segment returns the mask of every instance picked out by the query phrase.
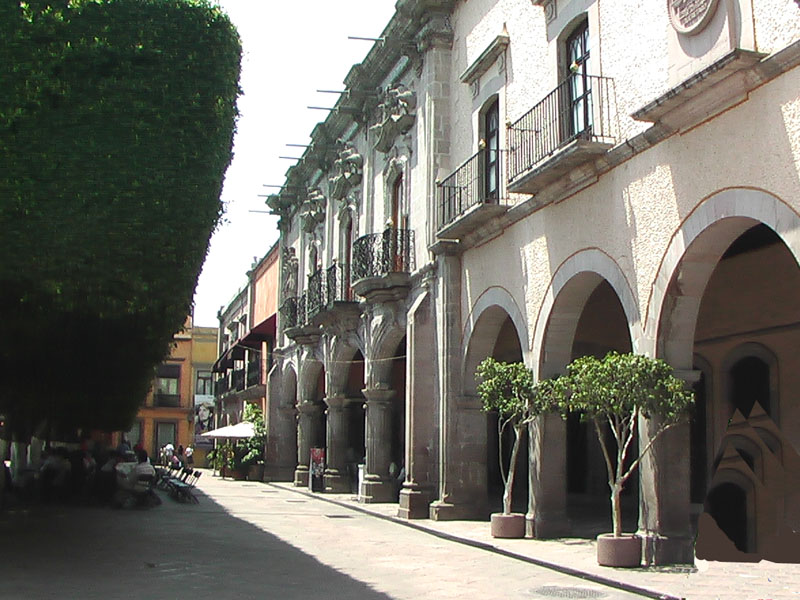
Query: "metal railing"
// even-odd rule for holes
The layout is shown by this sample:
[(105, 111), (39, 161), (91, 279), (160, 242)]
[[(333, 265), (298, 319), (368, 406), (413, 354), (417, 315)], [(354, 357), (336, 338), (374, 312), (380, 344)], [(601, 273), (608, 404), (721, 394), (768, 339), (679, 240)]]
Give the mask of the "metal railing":
[(230, 389), (229, 380), (227, 375), (224, 375), (216, 379), (215, 386), (215, 393), (217, 397), (221, 396), (227, 393)]
[(154, 396), (154, 407), (164, 407), (175, 408), (180, 407), (180, 395), (174, 394), (170, 394), (156, 393)]
[(260, 358), (258, 361), (248, 362), (247, 366), (246, 379), (246, 386), (250, 387), (258, 385), (261, 383), (261, 363)]
[(328, 268), (326, 272), (326, 306), (330, 308), (337, 302), (350, 302), (354, 301), (354, 296), (350, 284), (350, 264), (338, 263)]
[(508, 174), (510, 183), (556, 152), (562, 147), (576, 139), (583, 139), (600, 142), (614, 143), (616, 125), (614, 79), (577, 73), (569, 77), (524, 115), (509, 127), (508, 136), (509, 145)]
[(295, 327), (298, 325), (298, 297), (291, 297), (286, 299), (279, 309), (282, 320), (282, 325), (284, 329)]
[(402, 229), (387, 229), (380, 233), (368, 234), (357, 239), (353, 244), (353, 258), (351, 276), (351, 281), (355, 282), (366, 278), (386, 276), (391, 273), (411, 273), (415, 268), (414, 245), (414, 231)]
[(306, 299), (306, 307), (307, 313), (306, 318), (309, 320), (325, 308), (326, 299), (325, 286), (326, 281), (325, 272), (320, 268), (313, 274), (309, 276), (307, 289), (305, 293)]
[(468, 159), (451, 174), (438, 184), (437, 230), (449, 224), (473, 206), (486, 203), (503, 204), (507, 201), (501, 192), (503, 181), (503, 150), (482, 149)]
[(244, 389), (245, 377), (245, 372), (243, 368), (241, 369), (237, 369), (232, 372), (231, 379), (231, 388), (236, 391), (241, 391)]

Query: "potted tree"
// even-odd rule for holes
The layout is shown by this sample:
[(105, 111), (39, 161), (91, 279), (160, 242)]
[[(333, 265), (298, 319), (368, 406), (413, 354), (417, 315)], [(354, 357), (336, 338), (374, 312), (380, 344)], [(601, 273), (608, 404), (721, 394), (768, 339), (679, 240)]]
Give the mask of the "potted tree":
[[(622, 534), (620, 496), (625, 484), (653, 445), (665, 432), (686, 419), (693, 402), (693, 393), (686, 388), (683, 381), (673, 376), (673, 369), (664, 361), (630, 353), (621, 354), (612, 350), (602, 359), (586, 356), (574, 360), (567, 368), (567, 375), (560, 377), (562, 394), (560, 398), (562, 413), (576, 412), (593, 424), (601, 446), (607, 470), (611, 499), (613, 533), (597, 536), (597, 551), (598, 563), (607, 566), (639, 566), (641, 559), (641, 540), (634, 534)], [(630, 464), (626, 463), (640, 416), (654, 420), (655, 426), (650, 438), (639, 454)]]
[[(503, 501), (503, 512), (491, 514), (491, 531), (493, 536), (505, 538), (525, 537), (525, 515), (521, 513), (512, 513), (512, 492), (518, 455), (528, 424), (539, 415), (551, 410), (550, 395), (539, 393), (539, 387), (534, 385), (532, 373), (523, 363), (510, 363), (500, 362), (490, 357), (480, 363), (475, 374), (479, 380), (477, 390), (482, 402), (482, 409), (486, 412), (497, 410), (498, 416), (498, 436), (500, 471), (504, 486)], [(504, 460), (503, 434), (510, 427), (514, 435), (510, 459), (507, 467)]]
[(240, 468), (246, 472), (248, 481), (262, 481), (264, 469), (264, 458), (266, 439), (266, 429), (261, 408), (255, 404), (246, 404), (243, 414), (243, 421), (249, 422), (253, 424), (254, 433), (253, 437), (244, 439), (240, 444)]

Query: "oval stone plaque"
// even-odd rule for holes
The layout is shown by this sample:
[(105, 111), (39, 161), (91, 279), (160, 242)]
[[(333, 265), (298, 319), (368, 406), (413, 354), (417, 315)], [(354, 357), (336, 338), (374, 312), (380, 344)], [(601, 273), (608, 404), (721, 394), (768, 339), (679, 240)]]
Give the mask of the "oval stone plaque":
[(713, 16), (719, 0), (667, 0), (669, 16), (674, 29), (679, 33), (687, 35), (697, 33), (705, 27)]

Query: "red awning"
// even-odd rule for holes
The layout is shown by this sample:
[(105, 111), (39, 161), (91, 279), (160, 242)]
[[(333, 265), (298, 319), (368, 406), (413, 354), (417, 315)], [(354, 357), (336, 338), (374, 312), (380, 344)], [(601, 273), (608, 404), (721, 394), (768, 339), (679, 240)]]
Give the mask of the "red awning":
[(212, 372), (222, 372), (233, 367), (233, 360), (244, 360), (245, 347), (238, 343), (229, 348), (221, 355), (217, 359), (212, 368)]
[(276, 315), (273, 315), (252, 328), (249, 333), (240, 340), (237, 345), (241, 345), (250, 349), (261, 350), (261, 343), (275, 337), (276, 327)]

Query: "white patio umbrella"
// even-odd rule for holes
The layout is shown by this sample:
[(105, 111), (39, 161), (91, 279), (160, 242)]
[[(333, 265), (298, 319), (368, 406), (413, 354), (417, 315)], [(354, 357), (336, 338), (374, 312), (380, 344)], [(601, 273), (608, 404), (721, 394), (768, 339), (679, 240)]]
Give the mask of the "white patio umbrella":
[(206, 432), (201, 434), (202, 437), (221, 439), (242, 439), (254, 437), (254, 428), (253, 423), (247, 422), (241, 422), (236, 424), (222, 427), (211, 431)]

